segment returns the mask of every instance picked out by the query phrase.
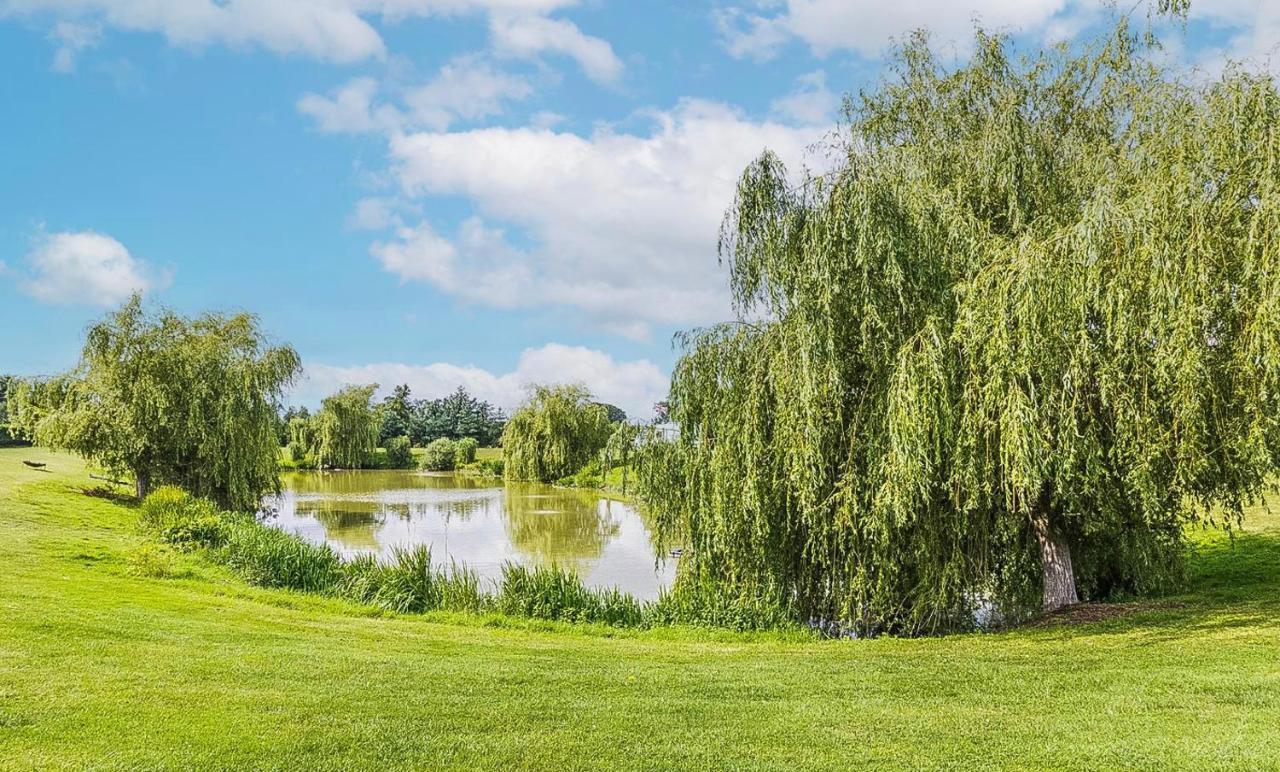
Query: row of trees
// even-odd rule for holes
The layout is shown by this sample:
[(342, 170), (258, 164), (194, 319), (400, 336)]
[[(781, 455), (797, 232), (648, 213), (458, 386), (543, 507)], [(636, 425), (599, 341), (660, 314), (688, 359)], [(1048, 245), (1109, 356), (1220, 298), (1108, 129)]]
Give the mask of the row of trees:
[(398, 386), (380, 403), (373, 400), (377, 385), (348, 386), (325, 400), (314, 415), (306, 407), (291, 407), (281, 415), (278, 432), (280, 444), (287, 445), (294, 461), (307, 459), (322, 467), (359, 468), (371, 465), (380, 446), (388, 451), (384, 464), (397, 468), (413, 466), (411, 447), (428, 447), (440, 440), (464, 442), (464, 447), (494, 444), (500, 436), (505, 419), (500, 411), (488, 403), (474, 398), (461, 387), (447, 397), (430, 400), (412, 400), (408, 385)]
[(480, 446), (491, 447), (499, 441), (506, 419), (501, 410), (487, 402), (473, 397), (461, 385), (450, 395), (435, 399), (413, 399), (408, 385), (399, 385), (381, 402), (382, 418), (379, 435), (381, 441), (400, 436), (408, 436), (414, 446), (423, 447), (437, 439), (459, 440), (465, 438), (474, 439)]

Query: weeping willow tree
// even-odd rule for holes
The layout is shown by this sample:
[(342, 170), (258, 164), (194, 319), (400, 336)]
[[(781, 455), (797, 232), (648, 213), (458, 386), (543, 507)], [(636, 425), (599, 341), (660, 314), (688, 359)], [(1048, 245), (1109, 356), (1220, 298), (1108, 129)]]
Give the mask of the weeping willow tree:
[(1185, 82), (1155, 64), (1154, 39), (1121, 18), (1110, 33), (1086, 47), (1015, 59), (1007, 41), (980, 33), (968, 64), (944, 69), (920, 34), (897, 51), (891, 76), (876, 89), (848, 101), (829, 174), (795, 177), (767, 152), (745, 171), (722, 231), (721, 254), (729, 269), (737, 321), (682, 336), (684, 351), (671, 380), (670, 411), (682, 430), (678, 441), (646, 445), (641, 480), (665, 532), (689, 544), (682, 580), (713, 582), (726, 593), (771, 594), (795, 611), (881, 630), (916, 633), (963, 626), (979, 601), (995, 600), (1007, 609), (1045, 608), (1157, 589), (1178, 577), (1186, 523), (1232, 524), (1277, 466), (1280, 383), (1280, 99), (1271, 77), (1232, 68), (1214, 82)]
[(321, 408), (311, 419), (311, 448), (318, 464), (323, 467), (360, 468), (369, 464), (377, 448), (382, 419), (379, 409), (372, 403), (377, 384), (362, 386), (349, 386), (323, 400)]
[(119, 475), (132, 475), (140, 498), (155, 484), (177, 484), (198, 496), (213, 499), (226, 508), (254, 510), (262, 494), (278, 488), (276, 414), (281, 393), (301, 369), (299, 358), (291, 348), (269, 346), (252, 315), (207, 314), (191, 320), (168, 311), (146, 313), (137, 295), (121, 309), (90, 328), (78, 366), (68, 374), (52, 379), (20, 381), (10, 390), (9, 402), (12, 424), (37, 444), (73, 451)]
[(509, 419), (503, 431), (502, 442), (506, 478), (510, 480), (551, 482), (573, 474), (595, 458), (604, 447), (613, 431), (606, 406), (591, 401), (591, 393), (579, 385), (531, 386), (530, 396)]

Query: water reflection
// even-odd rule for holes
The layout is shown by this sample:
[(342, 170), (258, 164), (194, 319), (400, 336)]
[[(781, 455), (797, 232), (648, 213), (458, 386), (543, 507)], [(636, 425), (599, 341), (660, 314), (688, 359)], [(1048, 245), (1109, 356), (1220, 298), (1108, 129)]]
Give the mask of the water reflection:
[(674, 561), (657, 561), (650, 531), (641, 513), (630, 505), (601, 498), (590, 492), (559, 489), (535, 484), (510, 484), (479, 477), (394, 471), (296, 473), (284, 476), (284, 493), (265, 502), (278, 511), (275, 525), (318, 542), (326, 542), (343, 554), (373, 553), (388, 556), (395, 546), (430, 544), (435, 562), (447, 565), (451, 559), (473, 568), (486, 578), (498, 578), (503, 561), (574, 567), (590, 586), (616, 586), (641, 598), (652, 598), (674, 575)]

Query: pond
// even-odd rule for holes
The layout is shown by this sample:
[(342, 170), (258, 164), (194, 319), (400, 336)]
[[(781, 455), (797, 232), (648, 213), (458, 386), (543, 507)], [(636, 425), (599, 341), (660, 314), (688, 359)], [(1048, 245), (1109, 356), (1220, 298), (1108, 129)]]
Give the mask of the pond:
[(616, 587), (641, 599), (652, 599), (673, 580), (676, 560), (657, 546), (644, 516), (636, 507), (588, 492), (536, 484), (508, 483), (478, 476), (406, 471), (345, 471), (341, 472), (301, 472), (282, 475), (283, 493), (263, 502), (278, 514), (266, 522), (318, 543), (326, 543), (346, 557), (369, 552), (388, 558), (396, 546), (429, 545), (434, 563), (447, 567), (451, 560), (475, 570), (484, 579), (499, 579), (504, 561), (528, 565), (556, 565), (574, 569), (589, 587)]

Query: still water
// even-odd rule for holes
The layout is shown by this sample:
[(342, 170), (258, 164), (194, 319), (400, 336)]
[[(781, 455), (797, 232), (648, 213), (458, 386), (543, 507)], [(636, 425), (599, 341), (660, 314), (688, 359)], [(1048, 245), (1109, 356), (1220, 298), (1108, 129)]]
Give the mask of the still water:
[(387, 558), (396, 546), (430, 545), (434, 562), (447, 567), (452, 560), (476, 570), (483, 579), (498, 579), (504, 561), (530, 565), (557, 565), (574, 569), (589, 587), (616, 587), (641, 599), (651, 599), (674, 578), (675, 560), (655, 546), (651, 530), (638, 508), (585, 492), (534, 484), (511, 484), (474, 476), (404, 471), (348, 471), (344, 472), (302, 472), (283, 475), (284, 493), (264, 502), (279, 513), (268, 522), (318, 543), (326, 543), (345, 556), (371, 552)]

